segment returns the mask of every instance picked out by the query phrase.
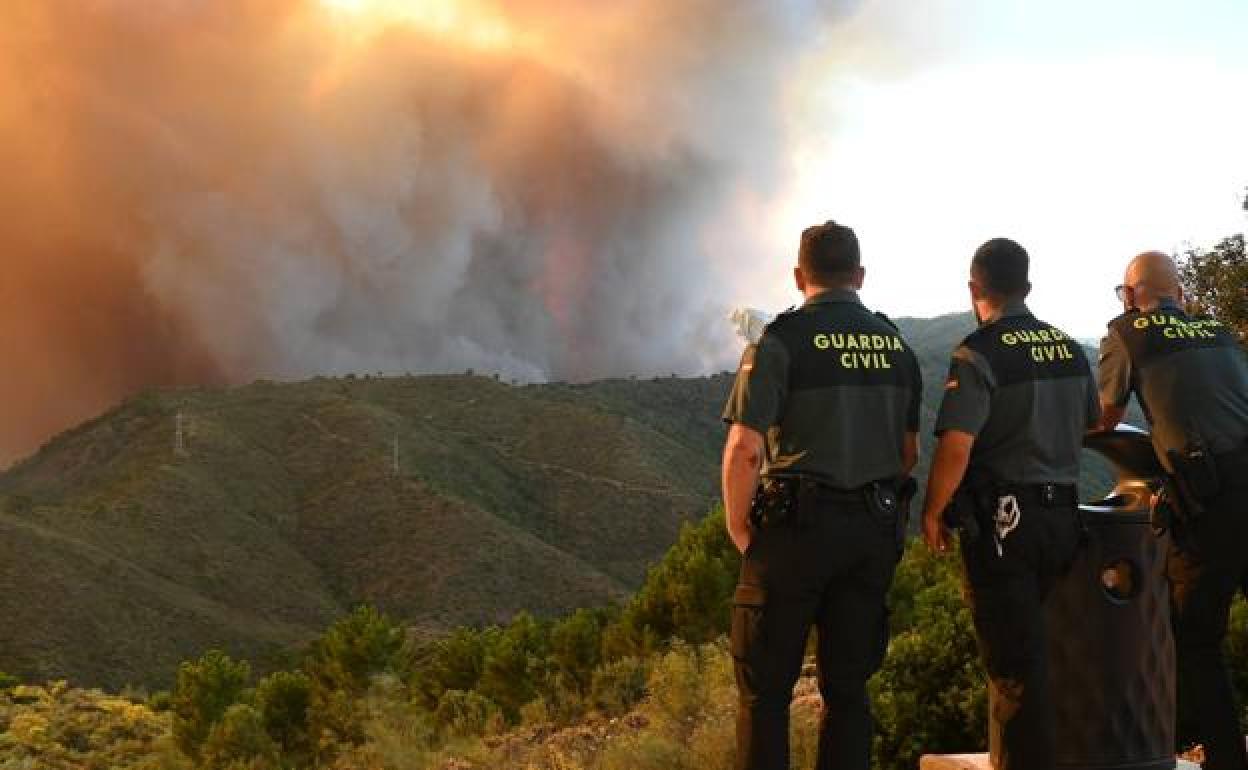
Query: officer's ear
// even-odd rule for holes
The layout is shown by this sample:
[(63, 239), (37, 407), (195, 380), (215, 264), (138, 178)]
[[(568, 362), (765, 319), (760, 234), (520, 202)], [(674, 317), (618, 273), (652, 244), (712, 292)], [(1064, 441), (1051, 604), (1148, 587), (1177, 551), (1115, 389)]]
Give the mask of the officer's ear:
[(806, 290), (806, 279), (801, 267), (794, 267), (794, 273), (795, 283), (799, 292), (804, 294)]
[(850, 284), (856, 290), (861, 290), (864, 284), (865, 278), (865, 267), (859, 266), (852, 271)]
[(980, 301), (985, 299), (985, 293), (982, 287), (976, 279), (972, 276), (967, 285), (973, 301)]

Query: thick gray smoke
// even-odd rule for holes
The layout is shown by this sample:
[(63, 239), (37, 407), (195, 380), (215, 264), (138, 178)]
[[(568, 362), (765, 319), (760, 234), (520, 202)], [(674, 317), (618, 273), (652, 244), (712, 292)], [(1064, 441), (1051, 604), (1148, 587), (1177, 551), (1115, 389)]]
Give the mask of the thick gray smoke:
[(0, 184), (0, 241), (6, 276), (0, 286), (0, 342), (8, 370), (0, 389), (0, 465), (55, 430), (147, 385), (368, 371), (429, 372), (475, 369), (528, 380), (697, 371), (728, 363), (725, 287), (738, 260), (753, 258), (749, 232), (734, 232), (733, 203), (740, 194), (769, 195), (782, 157), (784, 79), (834, 11), (825, 4), (755, 0), (158, 0), (9, 0), (0, 6), (0, 161), (9, 172)]

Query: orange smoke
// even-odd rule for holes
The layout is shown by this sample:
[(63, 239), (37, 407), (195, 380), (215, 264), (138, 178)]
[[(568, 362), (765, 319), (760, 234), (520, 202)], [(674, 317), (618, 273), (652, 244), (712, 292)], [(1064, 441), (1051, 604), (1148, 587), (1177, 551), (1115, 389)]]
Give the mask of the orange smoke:
[(703, 254), (704, 232), (725, 225), (726, 200), (744, 186), (765, 194), (776, 164), (782, 75), (813, 19), (812, 2), (501, 0), (91, 0), (8, 0), (0, 5), (0, 212), (0, 350), (6, 374), (0, 381), (0, 467), (51, 434), (143, 387), (358, 371), (493, 371), (528, 380), (696, 370), (705, 363), (689, 355), (722, 322), (722, 279), (736, 254)]

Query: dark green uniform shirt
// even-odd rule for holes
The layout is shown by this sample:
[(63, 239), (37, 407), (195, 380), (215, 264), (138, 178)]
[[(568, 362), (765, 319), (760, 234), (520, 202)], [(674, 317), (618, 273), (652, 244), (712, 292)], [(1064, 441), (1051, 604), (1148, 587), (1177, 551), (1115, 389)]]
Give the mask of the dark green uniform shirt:
[(810, 299), (801, 308), (782, 315), (770, 324), (757, 345), (748, 346), (723, 416), (726, 422), (743, 424), (766, 436), (767, 449), (764, 476), (812, 476), (840, 489), (854, 489), (873, 481), (901, 476), (905, 433), (918, 431), (922, 384), (917, 358), (892, 324), (867, 310), (852, 290), (830, 290)]
[(1168, 465), (1167, 450), (1182, 451), (1198, 439), (1214, 453), (1229, 451), (1248, 441), (1248, 358), (1229, 329), (1213, 317), (1191, 318), (1172, 302), (1166, 302), (1153, 313), (1130, 312), (1112, 321), (1101, 345), (1098, 376), (1102, 401), (1124, 407), (1134, 391), (1151, 424), (1154, 445), (1161, 460)]
[(936, 426), (937, 435), (951, 428), (976, 436), (971, 459), (971, 469), (985, 471), (1002, 481), (1020, 483), (1074, 483), (1078, 481), (1083, 435), (1099, 421), (1100, 407), (1088, 360), (1081, 346), (1063, 332), (1035, 318), (1024, 303), (1008, 304), (1001, 316), (968, 336), (954, 353)]

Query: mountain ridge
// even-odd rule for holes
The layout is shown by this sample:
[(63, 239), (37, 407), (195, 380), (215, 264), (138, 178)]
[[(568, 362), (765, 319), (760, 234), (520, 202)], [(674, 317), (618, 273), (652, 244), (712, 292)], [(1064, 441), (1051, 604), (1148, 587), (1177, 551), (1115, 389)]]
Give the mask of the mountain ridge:
[[(93, 686), (166, 685), (177, 663), (214, 646), (258, 662), (278, 661), (358, 603), (370, 603), (410, 624), (419, 633), (436, 634), (460, 625), (505, 623), (520, 609), (548, 617), (620, 600), (638, 587), (648, 569), (674, 544), (681, 525), (704, 515), (718, 496), (718, 460), (725, 429), (718, 418), (733, 377), (730, 373), (698, 378), (619, 379), (579, 384), (512, 385), (484, 376), (358, 377), (145, 393), (51, 440), (40, 451), (0, 474), (0, 557), (10, 579), (0, 598), (0, 668), (32, 680), (67, 678)], [(923, 432), (930, 432), (951, 349), (973, 326), (967, 313), (931, 319), (897, 319), (925, 371)], [(931, 443), (927, 438), (918, 476), (925, 475)]]

